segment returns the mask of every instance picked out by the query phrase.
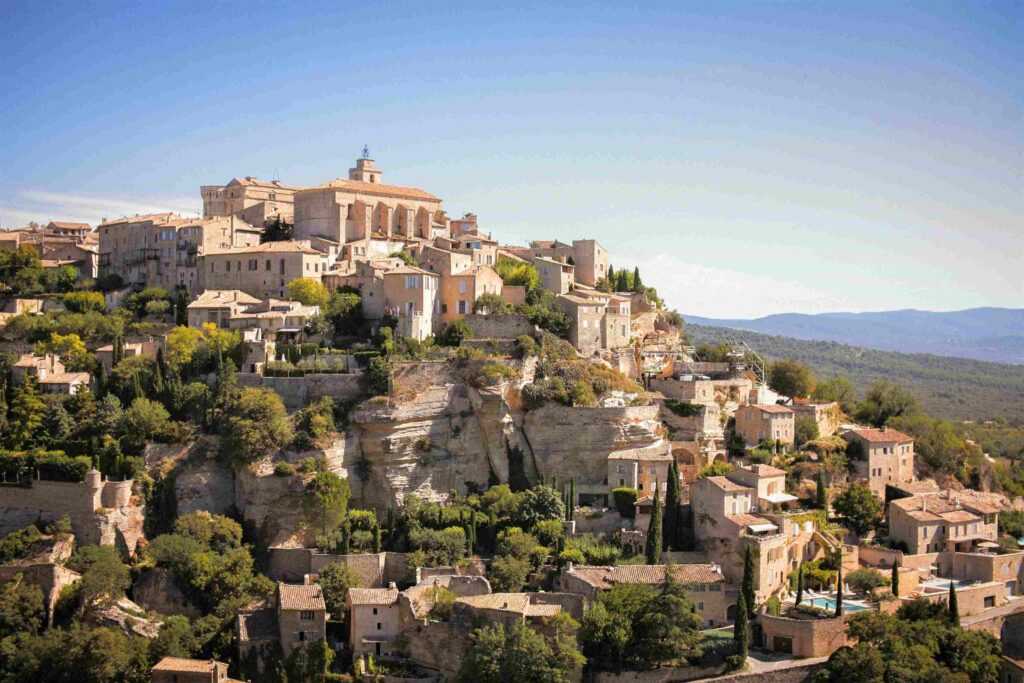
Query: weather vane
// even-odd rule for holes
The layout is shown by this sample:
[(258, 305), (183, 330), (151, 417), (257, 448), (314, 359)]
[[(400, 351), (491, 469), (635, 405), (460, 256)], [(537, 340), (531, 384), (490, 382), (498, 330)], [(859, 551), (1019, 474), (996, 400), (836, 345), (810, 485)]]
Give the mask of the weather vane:
[(369, 150), (367, 145), (364, 145), (363, 149), (362, 150), (362, 158), (367, 159), (369, 159)]

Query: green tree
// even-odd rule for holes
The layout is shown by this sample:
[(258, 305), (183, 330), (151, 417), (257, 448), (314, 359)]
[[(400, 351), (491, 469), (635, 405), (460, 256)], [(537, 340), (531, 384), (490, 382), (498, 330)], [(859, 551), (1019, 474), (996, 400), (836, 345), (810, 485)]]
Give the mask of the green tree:
[(823, 510), (828, 510), (828, 490), (825, 481), (823, 469), (819, 469), (816, 478), (816, 499), (817, 507)]
[(9, 428), (7, 438), (8, 443), (12, 448), (21, 449), (30, 447), (37, 437), (46, 413), (46, 405), (39, 394), (35, 377), (27, 377), (15, 391), (11, 402), (10, 411)]
[(37, 634), (45, 624), (44, 596), (40, 588), (25, 581), (23, 575), (19, 573), (5, 583), (0, 590), (0, 639), (19, 634)]
[(671, 570), (667, 570), (665, 580), (655, 598), (639, 616), (634, 626), (634, 647), (639, 658), (647, 662), (662, 662), (683, 660), (699, 656), (702, 651), (700, 646), (702, 622), (693, 605), (686, 596), (682, 586), (672, 578)]
[(575, 623), (566, 616), (553, 620), (554, 633), (547, 638), (524, 624), (516, 622), (507, 628), (500, 623), (475, 629), (470, 636), (470, 645), (462, 662), (457, 680), (470, 683), (567, 683), (577, 677), (584, 662), (576, 644)]
[(669, 465), (667, 488), (665, 502), (663, 538), (663, 547), (667, 550), (680, 550), (682, 529), (681, 512), (682, 495), (678, 468), (674, 458)]
[(495, 592), (516, 592), (521, 591), (529, 575), (531, 566), (528, 560), (508, 555), (502, 555), (493, 560), (488, 575)]
[(50, 448), (56, 450), (62, 450), (74, 427), (70, 416), (60, 399), (47, 401), (47, 409), (41, 425), (41, 437)]
[(756, 601), (753, 583), (754, 579), (754, 565), (752, 549), (750, 545), (745, 545), (743, 567), (743, 573), (741, 583), (741, 591), (746, 605), (749, 618), (753, 618), (756, 607)]
[(949, 586), (948, 609), (950, 623), (959, 628), (960, 622), (957, 594), (954, 583), (951, 580)]
[(899, 597), (900, 593), (899, 564), (894, 560), (891, 570), (890, 584), (893, 595)]
[(837, 496), (832, 504), (834, 510), (843, 517), (846, 525), (857, 534), (862, 536), (876, 526), (881, 518), (882, 508), (879, 500), (868, 487), (862, 484), (853, 484)]
[(837, 617), (841, 617), (843, 613), (843, 587), (842, 562), (842, 551), (840, 548), (837, 564), (836, 595), (835, 600), (835, 611), (834, 615)]
[(310, 523), (318, 525), (322, 534), (326, 534), (331, 530), (336, 529), (345, 516), (350, 495), (348, 482), (332, 472), (326, 471), (319, 471), (306, 487), (306, 495), (303, 500), (305, 514)]
[(886, 380), (879, 380), (871, 385), (864, 398), (856, 407), (855, 415), (857, 419), (870, 423), (877, 427), (884, 426), (892, 418), (910, 414), (917, 411), (917, 402), (913, 395), (904, 388)]
[(659, 564), (662, 550), (663, 524), (663, 516), (658, 486), (656, 481), (652, 492), (653, 500), (653, 507), (651, 517), (647, 531), (645, 550), (646, 563), (650, 565)]
[(820, 433), (817, 421), (812, 416), (802, 415), (796, 418), (794, 431), (795, 441), (798, 447), (819, 438)]
[(127, 410), (123, 412), (121, 419), (120, 430), (123, 435), (123, 442), (125, 449), (132, 453), (140, 453), (148, 440), (159, 440), (165, 438), (169, 433), (171, 425), (169, 413), (160, 403), (144, 398), (135, 398)]
[(532, 528), (539, 522), (547, 520), (560, 520), (565, 518), (565, 506), (563, 501), (556, 490), (548, 486), (540, 485), (525, 490), (518, 494), (518, 501), (513, 516), (513, 522), (527, 529)]
[(641, 281), (640, 274), (638, 266), (635, 266), (633, 274), (632, 291), (635, 292), (640, 292), (644, 291), (644, 287)]
[(86, 612), (99, 607), (104, 607), (121, 598), (131, 584), (130, 570), (121, 560), (113, 546), (84, 546), (78, 550), (71, 563), (83, 573), (79, 582), (80, 600), (80, 612)]
[(812, 371), (805, 365), (794, 360), (786, 359), (774, 363), (770, 366), (768, 382), (770, 387), (774, 390), (785, 396), (801, 398), (807, 396), (814, 390), (816, 381)]
[(737, 654), (744, 662), (748, 656), (750, 640), (750, 632), (748, 610), (748, 604), (743, 591), (741, 591), (738, 598), (736, 616), (734, 623), (734, 632), (733, 636), (737, 647)]
[(81, 291), (83, 292), (70, 292), (63, 295), (62, 302), (67, 310), (78, 313), (83, 313), (91, 311), (102, 312), (106, 310), (106, 303), (103, 294), (98, 292)]
[(226, 409), (227, 417), (224, 427), (221, 444), (222, 451), (235, 462), (249, 462), (268, 455), (284, 447), (293, 437), (292, 425), (280, 396), (274, 391), (263, 388), (244, 388), (238, 394), (237, 399)]
[(850, 380), (843, 376), (835, 376), (816, 385), (811, 395), (812, 400), (816, 402), (837, 402), (845, 413), (851, 413), (855, 408), (856, 392)]
[(294, 236), (294, 225), (279, 215), (275, 215), (264, 223), (260, 238), (261, 243), (292, 240)]
[(804, 585), (803, 570), (803, 563), (802, 561), (798, 564), (797, 577), (797, 584), (795, 600), (795, 605), (800, 605), (802, 601)]
[(347, 336), (356, 334), (363, 322), (362, 305), (362, 300), (360, 295), (356, 290), (340, 289), (332, 294), (324, 314), (330, 324), (333, 336)]
[(326, 288), (320, 281), (315, 279), (302, 277), (293, 280), (288, 283), (286, 288), (289, 299), (298, 301), (304, 305), (326, 307), (330, 297), (329, 293)]
[(188, 322), (188, 296), (187, 292), (183, 287), (177, 290), (175, 309), (175, 325), (180, 326), (187, 326)]
[(463, 340), (471, 336), (472, 332), (467, 323), (463, 319), (458, 319), (446, 325), (437, 338), (438, 343), (443, 346), (456, 347), (460, 346)]

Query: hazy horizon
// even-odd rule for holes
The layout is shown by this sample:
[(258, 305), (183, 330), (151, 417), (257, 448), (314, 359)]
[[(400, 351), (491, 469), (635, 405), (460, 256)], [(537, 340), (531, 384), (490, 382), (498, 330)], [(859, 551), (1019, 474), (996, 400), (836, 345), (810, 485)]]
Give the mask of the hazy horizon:
[(501, 243), (594, 237), (609, 249), (615, 267), (637, 265), (670, 306), (695, 316), (751, 319), (772, 314), (1019, 307), (1024, 303), (1024, 163), (1024, 44), (1019, 2), (975, 6), (916, 4), (648, 4), (641, 9), (580, 3), (572, 7), (391, 6), (249, 5), (242, 14), (225, 5), (144, 5), (129, 11), (107, 3), (6, 5), (0, 10), (10, 38), (0, 48), (7, 105), (0, 113), (8, 144), (0, 154), (0, 226), (55, 219), (88, 221), (152, 210), (199, 211), (199, 186), (250, 175), (310, 186), (343, 175), (366, 143), (388, 182), (425, 188), (441, 197), (451, 217), (472, 210)]

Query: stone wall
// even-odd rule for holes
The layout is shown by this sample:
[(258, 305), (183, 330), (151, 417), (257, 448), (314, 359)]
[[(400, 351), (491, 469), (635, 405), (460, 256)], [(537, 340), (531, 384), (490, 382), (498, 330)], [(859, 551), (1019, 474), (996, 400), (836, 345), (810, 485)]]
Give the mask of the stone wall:
[(469, 643), (468, 639), (469, 631), (455, 623), (433, 622), (418, 622), (403, 632), (407, 643), (405, 654), (415, 663), (425, 668), (437, 671), (453, 680), (459, 669)]
[(532, 336), (536, 329), (525, 315), (517, 314), (507, 315), (466, 315), (464, 320), (471, 330), (473, 337), (495, 339), (514, 339), (522, 335)]
[(363, 395), (362, 374), (348, 374), (334, 373), (310, 374), (300, 377), (271, 377), (250, 373), (239, 373), (238, 378), (242, 386), (267, 388), (276, 392), (280, 397), (289, 411), (299, 410), (307, 404), (326, 396), (342, 401), (356, 400)]
[(847, 644), (846, 627), (846, 617), (817, 619), (795, 619), (782, 616), (774, 616), (763, 613), (757, 616), (762, 629), (765, 649), (777, 651), (780, 644), (776, 639), (791, 639), (792, 655), (799, 657), (823, 657), (828, 656), (837, 649)]
[(592, 533), (597, 534), (610, 534), (621, 529), (633, 529), (633, 520), (624, 518), (615, 509), (610, 509), (603, 512), (595, 511), (589, 514), (585, 511), (577, 511), (574, 521), (576, 534)]
[(334, 554), (322, 553), (310, 548), (271, 547), (269, 552), (268, 576), (273, 579), (294, 582), (300, 582), (305, 575), (318, 573), (329, 564), (342, 563), (350, 567), (360, 579), (360, 586), (368, 588), (385, 587), (391, 582), (399, 582), (405, 579), (407, 572), (406, 554), (392, 552), (349, 554)]

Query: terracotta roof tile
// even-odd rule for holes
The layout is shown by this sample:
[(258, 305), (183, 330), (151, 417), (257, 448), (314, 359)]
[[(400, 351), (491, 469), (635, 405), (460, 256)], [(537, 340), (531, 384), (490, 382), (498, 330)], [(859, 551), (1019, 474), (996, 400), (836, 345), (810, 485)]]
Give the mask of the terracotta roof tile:
[(191, 673), (209, 673), (213, 671), (217, 663), (215, 660), (207, 660), (191, 659), (172, 657), (163, 657), (153, 668), (153, 671), (190, 672)]
[[(580, 566), (573, 569), (569, 574), (583, 580), (598, 589), (607, 589), (617, 584), (632, 584), (659, 585), (665, 581), (667, 565), (626, 565), (622, 566)], [(671, 565), (673, 578), (683, 584), (724, 582), (724, 577), (718, 565), (706, 563)]]
[(418, 188), (344, 179), (337, 179), (317, 187), (297, 191), (304, 192), (331, 189), (353, 192), (353, 193), (430, 201), (441, 201), (436, 196)]
[(389, 606), (394, 604), (398, 601), (399, 595), (399, 590), (392, 588), (350, 588), (348, 596), (349, 600), (352, 605), (380, 605)]
[(706, 477), (705, 480), (721, 490), (731, 492), (750, 491), (750, 488), (736, 483), (723, 476), (713, 476), (711, 477)]
[(327, 610), (320, 585), (310, 585), (298, 585), (278, 583), (279, 609), (292, 610)]
[(860, 438), (871, 443), (906, 443), (913, 442), (913, 438), (906, 434), (896, 430), (887, 428), (883, 429), (865, 428), (852, 430), (851, 432)]

